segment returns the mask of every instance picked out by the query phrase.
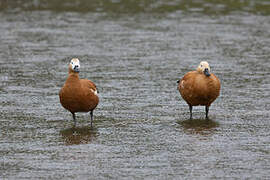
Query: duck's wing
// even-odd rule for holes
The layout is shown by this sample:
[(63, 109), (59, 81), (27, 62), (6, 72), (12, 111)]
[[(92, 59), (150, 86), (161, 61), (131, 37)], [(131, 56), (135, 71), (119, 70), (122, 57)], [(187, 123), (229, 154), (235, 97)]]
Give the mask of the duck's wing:
[(179, 89), (186, 90), (190, 90), (190, 88), (192, 88), (194, 81), (194, 77), (196, 73), (195, 71), (191, 71), (193, 72), (189, 72), (186, 74), (184, 76), (180, 81), (179, 79), (178, 85), (179, 83), (178, 87), (179, 85)]
[(86, 91), (90, 90), (91, 91), (96, 95), (98, 94), (98, 90), (95, 84), (91, 81), (87, 79), (80, 79), (80, 82), (82, 86), (82, 88), (86, 90)]

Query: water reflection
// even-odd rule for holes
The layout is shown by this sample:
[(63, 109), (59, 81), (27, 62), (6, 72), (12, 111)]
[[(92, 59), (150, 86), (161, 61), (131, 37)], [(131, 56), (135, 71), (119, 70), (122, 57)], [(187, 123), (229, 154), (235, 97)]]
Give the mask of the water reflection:
[(207, 135), (212, 133), (215, 129), (215, 128), (219, 126), (219, 123), (210, 119), (206, 120), (207, 119), (187, 119), (189, 120), (180, 121), (179, 119), (178, 124), (180, 124), (184, 129), (184, 130), (190, 133), (197, 133), (203, 135)]
[(85, 127), (74, 127), (65, 129), (60, 131), (60, 133), (66, 144), (67, 145), (84, 144), (86, 144), (94, 140), (98, 135), (98, 131), (96, 128), (92, 128), (88, 126), (83, 126)]

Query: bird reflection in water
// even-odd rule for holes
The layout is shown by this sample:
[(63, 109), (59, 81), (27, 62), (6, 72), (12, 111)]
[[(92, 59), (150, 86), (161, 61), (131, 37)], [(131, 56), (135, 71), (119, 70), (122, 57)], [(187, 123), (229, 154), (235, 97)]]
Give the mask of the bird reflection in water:
[(98, 134), (98, 130), (96, 128), (92, 128), (88, 126), (84, 126), (86, 127), (74, 127), (66, 129), (60, 131), (60, 133), (66, 144), (67, 145), (84, 144), (90, 143), (92, 141), (97, 138)]
[(180, 124), (184, 129), (186, 131), (190, 133), (192, 133), (204, 135), (208, 135), (212, 133), (212, 132), (216, 130), (216, 129), (219, 125), (219, 123), (210, 119), (207, 120), (203, 119), (187, 119), (189, 120), (179, 121), (178, 120), (178, 124)]

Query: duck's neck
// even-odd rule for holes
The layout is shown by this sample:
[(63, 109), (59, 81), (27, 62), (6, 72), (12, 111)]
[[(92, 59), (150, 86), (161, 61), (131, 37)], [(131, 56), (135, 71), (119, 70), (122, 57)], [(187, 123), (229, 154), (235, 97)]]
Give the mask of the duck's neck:
[(69, 82), (78, 82), (79, 78), (79, 73), (75, 72), (69, 72), (69, 74), (67, 80)]
[(199, 68), (196, 69), (196, 70), (199, 74), (203, 74), (203, 71)]

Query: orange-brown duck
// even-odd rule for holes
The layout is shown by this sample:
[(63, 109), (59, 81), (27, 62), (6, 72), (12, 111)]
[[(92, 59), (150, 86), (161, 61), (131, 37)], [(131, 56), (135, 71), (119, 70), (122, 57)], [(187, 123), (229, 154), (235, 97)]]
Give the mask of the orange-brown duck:
[(220, 81), (214, 74), (210, 72), (210, 68), (208, 63), (206, 61), (202, 61), (199, 65), (196, 71), (191, 71), (185, 74), (183, 78), (181, 80), (177, 81), (178, 83), (178, 89), (182, 97), (187, 103), (189, 105), (190, 115), (190, 119), (192, 119), (192, 107), (202, 105), (200, 106), (205, 106), (206, 115), (206, 119), (208, 119), (208, 114), (209, 108), (212, 102), (219, 96), (220, 90)]
[(68, 70), (69, 73), (65, 83), (61, 89), (59, 93), (59, 95), (60, 101), (63, 107), (68, 110), (72, 113), (74, 122), (74, 126), (76, 126), (76, 118), (75, 113), (78, 112), (89, 112), (90, 110), (91, 122), (91, 126), (92, 128), (93, 116), (93, 112), (94, 110), (97, 106), (99, 102), (98, 94), (97, 96), (98, 91), (95, 84), (91, 81), (86, 79), (80, 79), (79, 74), (80, 68), (80, 64), (79, 59), (75, 58), (73, 58), (70, 63), (69, 66)]

